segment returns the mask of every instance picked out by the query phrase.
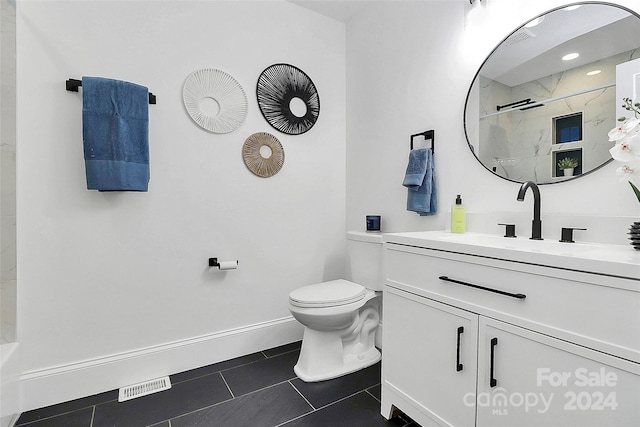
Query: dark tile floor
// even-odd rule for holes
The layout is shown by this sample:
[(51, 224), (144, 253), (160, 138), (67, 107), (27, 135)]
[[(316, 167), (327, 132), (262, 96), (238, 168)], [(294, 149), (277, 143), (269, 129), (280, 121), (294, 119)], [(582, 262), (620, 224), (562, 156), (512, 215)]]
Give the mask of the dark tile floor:
[(293, 369), (300, 351), (300, 341), (171, 376), (172, 389), (120, 403), (116, 390), (28, 412), (21, 415), (16, 426), (40, 427), (189, 427), (203, 426), (246, 427), (302, 426), (313, 427), (332, 427), (419, 426), (403, 416), (387, 421), (380, 414), (380, 363), (352, 374), (331, 380), (315, 383), (305, 383), (295, 376)]

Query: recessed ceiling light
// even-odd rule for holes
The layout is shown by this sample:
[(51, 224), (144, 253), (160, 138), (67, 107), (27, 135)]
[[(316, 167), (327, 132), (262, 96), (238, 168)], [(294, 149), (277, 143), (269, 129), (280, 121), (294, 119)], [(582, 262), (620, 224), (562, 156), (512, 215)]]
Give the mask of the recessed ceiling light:
[(529, 28), (534, 27), (538, 25), (544, 20), (544, 15), (533, 20), (526, 24), (525, 25), (526, 28)]
[(575, 5), (573, 6), (569, 6), (563, 9), (566, 11), (572, 11), (577, 9), (582, 6), (579, 5)]
[(578, 56), (579, 58), (579, 53), (571, 53), (561, 57), (563, 58), (561, 59), (566, 61), (576, 59)]
[(591, 76), (593, 76), (601, 73), (601, 70), (592, 70), (594, 71), (587, 72), (586, 75)]

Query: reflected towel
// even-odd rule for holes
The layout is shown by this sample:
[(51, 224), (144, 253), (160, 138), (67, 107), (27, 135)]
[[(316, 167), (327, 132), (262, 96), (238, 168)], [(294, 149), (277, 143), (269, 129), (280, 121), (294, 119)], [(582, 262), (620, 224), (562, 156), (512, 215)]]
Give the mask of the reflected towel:
[(149, 179), (148, 120), (148, 88), (127, 82), (95, 77), (82, 77), (83, 105), (83, 140), (87, 188), (102, 191), (147, 191)]
[(433, 215), (437, 213), (437, 195), (435, 167), (435, 160), (431, 148), (424, 148), (411, 151), (403, 185), (408, 188), (407, 205), (407, 210), (416, 212), (422, 216), (429, 215)]

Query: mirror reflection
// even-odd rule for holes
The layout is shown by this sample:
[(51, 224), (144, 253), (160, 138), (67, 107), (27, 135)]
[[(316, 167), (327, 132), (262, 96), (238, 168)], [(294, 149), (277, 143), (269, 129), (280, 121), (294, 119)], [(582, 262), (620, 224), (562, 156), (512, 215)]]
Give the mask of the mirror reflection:
[(596, 169), (611, 160), (607, 132), (616, 125), (616, 66), (640, 57), (640, 17), (628, 9), (610, 4), (586, 3), (553, 10), (532, 20), (514, 31), (493, 51), (481, 66), (469, 90), (465, 107), (465, 131), (469, 145), (477, 158), (486, 168), (502, 178), (519, 182), (532, 181), (540, 184), (558, 182), (578, 177)]

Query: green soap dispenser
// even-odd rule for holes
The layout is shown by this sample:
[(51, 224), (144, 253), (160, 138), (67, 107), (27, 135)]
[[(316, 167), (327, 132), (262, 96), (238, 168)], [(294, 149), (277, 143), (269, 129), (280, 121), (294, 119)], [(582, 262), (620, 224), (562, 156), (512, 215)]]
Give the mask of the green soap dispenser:
[(466, 233), (466, 210), (462, 202), (461, 196), (458, 194), (455, 203), (451, 208), (451, 231), (454, 233)]

